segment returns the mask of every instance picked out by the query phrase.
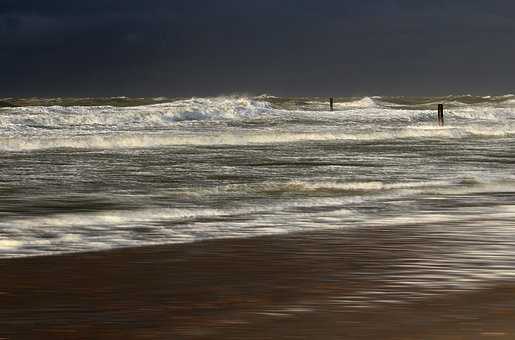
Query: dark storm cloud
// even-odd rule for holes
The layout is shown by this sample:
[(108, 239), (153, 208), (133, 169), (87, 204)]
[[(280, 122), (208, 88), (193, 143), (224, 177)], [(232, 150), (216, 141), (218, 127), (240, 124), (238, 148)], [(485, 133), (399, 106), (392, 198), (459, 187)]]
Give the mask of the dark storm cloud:
[(342, 1), (272, 0), (251, 1), (239, 0), (118, 1), (112, 0), (66, 1), (0, 0), (0, 96), (27, 95), (63, 96), (68, 95), (212, 95), (235, 92), (326, 95), (379, 94), (419, 94), (511, 92), (513, 70), (515, 18), (512, 14), (515, 8), (511, 1), (471, 1), (363, 0)]

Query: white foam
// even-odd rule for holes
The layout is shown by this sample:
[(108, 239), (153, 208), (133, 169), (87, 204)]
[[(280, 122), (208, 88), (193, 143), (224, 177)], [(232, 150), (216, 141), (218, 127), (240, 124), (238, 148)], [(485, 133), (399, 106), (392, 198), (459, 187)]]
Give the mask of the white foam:
[(355, 182), (346, 182), (342, 183), (338, 182), (309, 182), (296, 180), (283, 183), (265, 183), (254, 188), (255, 190), (264, 191), (309, 192), (315, 192), (319, 191), (324, 192), (367, 192), (384, 191), (400, 189), (432, 188), (435, 187), (453, 184), (447, 181), (406, 182), (400, 183), (386, 183), (379, 181)]
[(31, 136), (21, 137), (0, 138), (0, 150), (7, 151), (26, 151), (59, 148), (86, 149), (125, 149), (191, 145), (196, 146), (268, 144), (283, 143), (292, 143), (312, 141), (366, 141), (417, 138), (448, 138), (485, 137), (506, 137), (515, 135), (515, 127), (509, 125), (502, 127), (467, 126), (463, 127), (455, 126), (438, 127), (431, 125), (423, 125), (406, 128), (372, 131), (367, 133), (344, 130), (332, 130), (316, 132), (272, 131), (257, 132), (241, 130), (242, 131), (196, 134), (182, 134), (174, 132), (143, 133), (139, 132), (127, 133), (118, 133), (54, 137), (50, 136), (42, 136), (35, 138)]
[[(79, 212), (29, 217), (14, 217), (0, 221), (0, 230), (9, 230), (9, 239), (0, 241), (0, 257), (40, 255), (54, 253), (84, 251), (156, 244), (186, 243), (215, 238), (236, 238), (278, 234), (323, 229), (360, 228), (362, 223), (371, 226), (436, 225), (443, 225), (447, 223), (462, 223), (468, 227), (486, 233), (489, 229), (474, 224), (486, 223), (477, 217), (489, 216), (486, 221), (498, 220), (513, 221), (515, 209), (512, 205), (484, 207), (479, 211), (474, 207), (455, 208), (450, 212), (420, 211), (391, 216), (369, 215), (349, 207), (368, 202), (382, 201), (394, 198), (403, 200), (426, 193), (432, 195), (463, 195), (482, 192), (515, 191), (514, 182), (484, 183), (474, 181), (471, 186), (445, 181), (432, 181), (384, 183), (380, 181), (358, 182), (314, 182), (292, 181), (282, 183), (278, 182), (264, 183), (257, 185), (230, 185), (219, 188), (217, 193), (237, 190), (250, 192), (271, 190), (308, 191), (350, 191), (357, 195), (337, 195), (333, 197), (309, 197), (276, 200), (260, 204), (255, 202), (217, 209), (203, 208), (151, 208), (135, 210), (117, 210), (91, 213)], [(498, 236), (500, 231), (511, 237), (512, 229), (504, 227), (501, 222), (499, 230), (492, 231)], [(41, 230), (47, 231), (51, 237), (41, 238)], [(318, 211), (315, 207), (324, 207), (323, 211)]]
[[(0, 257), (25, 256), (80, 251), (85, 251), (144, 245), (184, 243), (216, 238), (237, 238), (276, 234), (315, 229), (325, 225), (314, 221), (307, 223), (304, 216), (310, 214), (297, 212), (294, 219), (282, 213), (288, 209), (295, 209), (299, 207), (330, 206), (340, 206), (343, 201), (335, 199), (325, 199), (321, 200), (305, 199), (285, 202), (278, 204), (261, 206), (256, 204), (226, 209), (181, 209), (167, 208), (145, 209), (127, 211), (123, 210), (92, 213), (78, 213), (58, 214), (41, 217), (13, 218), (0, 222), (0, 230), (10, 230), (10, 240), (0, 241)], [(45, 229), (53, 237), (41, 238), (40, 231)], [(242, 215), (247, 218), (243, 221), (231, 217)], [(340, 216), (348, 214), (347, 210), (339, 209)], [(257, 213), (255, 219), (250, 216)], [(137, 230), (146, 230), (140, 234)], [(223, 217), (223, 224), (219, 221)]]
[(273, 95), (267, 94), (262, 94), (257, 96), (256, 95), (255, 99), (278, 99), (279, 97)]
[(63, 214), (52, 215), (47, 217), (25, 218), (14, 219), (0, 223), (0, 227), (14, 226), (20, 228), (49, 227), (56, 228), (70, 228), (90, 226), (108, 226), (150, 223), (156, 221), (166, 220), (170, 221), (173, 220), (192, 219), (202, 217), (204, 218), (245, 212), (240, 210), (226, 211), (222, 211), (211, 209), (188, 210), (186, 209), (171, 209), (149, 209), (130, 211), (113, 211), (97, 213)]
[[(513, 135), (515, 131), (515, 115), (513, 108), (486, 106), (467, 106), (445, 111), (447, 125), (444, 129), (435, 125), (435, 112), (431, 110), (403, 110), (384, 108), (377, 104), (378, 99), (366, 97), (353, 102), (335, 103), (342, 111), (327, 112), (278, 110), (265, 101), (251, 99), (244, 97), (219, 97), (215, 98), (194, 98), (167, 103), (126, 108), (106, 106), (86, 107), (76, 106), (72, 107), (52, 106), (9, 108), (0, 110), (0, 151), (25, 151), (58, 148), (91, 149), (116, 149), (161, 147), (180, 145), (233, 145), (291, 143), (307, 141), (365, 141), (416, 138), (504, 137)], [(258, 123), (257, 128), (253, 125), (248, 122)], [(486, 119), (489, 125), (483, 124)]]
[(7, 240), (3, 239), (5, 240), (0, 240), (0, 250), (13, 250), (19, 248), (23, 243), (23, 242), (16, 240)]
[(188, 121), (235, 119), (241, 119), (264, 115), (272, 111), (269, 103), (242, 97), (220, 97), (216, 98), (195, 98), (168, 103), (131, 107), (95, 106), (73, 106), (69, 107), (57, 106), (32, 106), (3, 109), (0, 123), (2, 128), (11, 128), (17, 130), (27, 128), (42, 127), (56, 129), (85, 129), (97, 127), (117, 128), (126, 127), (130, 128), (139, 127), (165, 127), (177, 122)]
[(373, 98), (367, 97), (365, 97), (359, 100), (348, 102), (335, 102), (335, 104), (334, 105), (336, 109), (357, 108), (361, 108), (363, 109), (368, 108), (372, 108), (377, 107), (377, 104)]

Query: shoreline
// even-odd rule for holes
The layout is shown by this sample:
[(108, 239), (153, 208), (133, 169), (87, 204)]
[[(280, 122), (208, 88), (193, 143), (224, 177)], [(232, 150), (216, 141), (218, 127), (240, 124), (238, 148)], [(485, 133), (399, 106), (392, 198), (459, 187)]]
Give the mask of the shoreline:
[[(221, 239), (182, 244), (128, 248), (95, 252), (8, 259), (0, 260), (0, 338), (17, 339), (140, 339), (383, 339), (509, 339), (515, 337), (515, 283), (503, 283), (476, 291), (450, 292), (412, 301), (395, 301), (370, 307), (357, 307), (335, 302), (335, 297), (348, 297), (364, 290), (382, 290), (382, 273), (400, 258), (413, 255), (411, 249), (402, 250), (402, 245), (382, 229), (328, 231), (256, 237), (245, 239)], [(361, 273), (374, 272), (372, 277)]]

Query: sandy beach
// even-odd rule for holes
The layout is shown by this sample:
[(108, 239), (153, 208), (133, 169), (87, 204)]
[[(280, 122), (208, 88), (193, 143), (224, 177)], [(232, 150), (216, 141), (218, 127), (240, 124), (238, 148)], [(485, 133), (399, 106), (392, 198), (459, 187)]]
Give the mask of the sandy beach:
[[(404, 244), (396, 239), (396, 234), (368, 228), (357, 231), (339, 231), (227, 240), (214, 240), (188, 244), (127, 249), (102, 252), (1, 260), (0, 265), (0, 338), (9, 339), (289, 339), (513, 339), (515, 335), (515, 285), (505, 282), (475, 290), (431, 293), (415, 287), (411, 292), (414, 299), (403, 299), (407, 294), (398, 294), (398, 300), (385, 288), (383, 274), (401, 257), (416, 255), (417, 243)], [(344, 303), (345, 299), (364, 291), (375, 291), (379, 297), (361, 304)]]

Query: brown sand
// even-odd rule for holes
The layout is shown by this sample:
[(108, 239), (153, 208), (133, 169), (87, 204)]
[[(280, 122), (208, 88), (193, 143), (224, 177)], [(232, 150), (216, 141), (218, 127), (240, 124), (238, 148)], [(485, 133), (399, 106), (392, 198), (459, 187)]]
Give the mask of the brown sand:
[(504, 284), (479, 291), (446, 294), (407, 303), (387, 304), (370, 308), (357, 308), (331, 303), (331, 297), (352, 295), (355, 291), (377, 287), (381, 279), (359, 274), (382, 271), (398, 258), (411, 256), (415, 247), (403, 247), (383, 230), (379, 235), (372, 232), (327, 232), (233, 240), (217, 240), (181, 245), (149, 247), (92, 253), (5, 260), (0, 260), (0, 339), (271, 339), (515, 339), (515, 285)]

